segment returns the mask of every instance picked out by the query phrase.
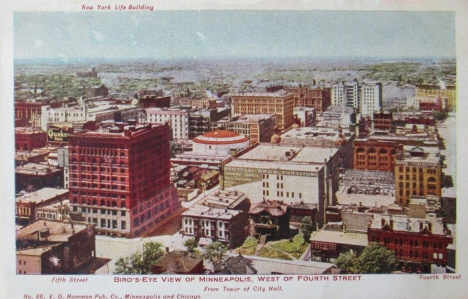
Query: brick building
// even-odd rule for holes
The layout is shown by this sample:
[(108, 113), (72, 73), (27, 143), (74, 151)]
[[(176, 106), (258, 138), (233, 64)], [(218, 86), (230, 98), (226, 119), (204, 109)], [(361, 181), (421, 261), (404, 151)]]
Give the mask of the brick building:
[(274, 92), (252, 93), (240, 93), (231, 96), (232, 100), (232, 114), (276, 114), (276, 119), (277, 127), (282, 130), (289, 128), (293, 123), (294, 95), (283, 90), (281, 90)]
[(392, 113), (388, 112), (374, 112), (373, 115), (373, 122), (374, 132), (379, 131), (390, 132), (390, 130), (392, 126)]
[(70, 274), (77, 273), (80, 268), (92, 262), (96, 255), (95, 242), (95, 233), (94, 226), (54, 221), (41, 220), (33, 223), (19, 230), (16, 236), (16, 274)]
[(405, 266), (405, 271), (413, 271), (430, 272), (430, 264), (435, 264), (445, 266), (447, 262), (447, 246), (453, 243), (453, 236), (451, 232), (440, 218), (430, 218), (426, 219), (412, 218), (405, 216), (376, 215), (369, 226), (368, 233), (368, 238), (369, 242), (376, 242), (390, 250), (394, 251), (397, 258), (400, 262), (400, 264)]
[(14, 103), (15, 115), (15, 119), (24, 119), (31, 120), (34, 118), (40, 118), (41, 112), (42, 114), (41, 107), (47, 104), (45, 102), (33, 101), (29, 101), (27, 102), (16, 102)]
[(63, 186), (63, 169), (50, 165), (46, 164), (32, 163), (29, 163), (16, 167), (15, 171), (16, 191), (31, 189), (36, 190), (46, 187), (50, 187), (54, 188)]
[(323, 113), (331, 103), (331, 92), (330, 88), (324, 88), (317, 86), (307, 87), (300, 85), (297, 87), (285, 87), (286, 91), (294, 94), (294, 107), (304, 107), (315, 108), (318, 113)]
[(96, 225), (97, 232), (101, 234), (132, 237), (137, 236), (146, 231), (155, 229), (162, 222), (180, 207), (175, 188), (170, 186), (170, 172), (169, 127), (161, 125), (138, 125), (132, 122), (127, 125), (119, 123), (109, 128), (102, 128), (98, 131), (83, 131), (70, 136), (69, 157), (70, 204), (72, 212), (79, 213), (87, 221)]
[(413, 125), (395, 129), (399, 134), (385, 134), (383, 135), (377, 134), (366, 136), (362, 136), (354, 140), (354, 169), (388, 171), (394, 171), (396, 153), (403, 150), (402, 146), (420, 146), (437, 148), (440, 144), (433, 129), (422, 126), (417, 125), (415, 131)]
[(16, 198), (16, 214), (15, 212), (16, 223), (20, 225), (25, 225), (35, 221), (38, 219), (36, 211), (40, 208), (56, 203), (65, 199), (69, 197), (69, 192), (67, 189), (47, 188), (42, 188), (42, 189), (29, 193), (25, 193), (25, 194)]
[(456, 93), (456, 86), (443, 86), (446, 88), (441, 88), (440, 86), (430, 85), (420, 85), (422, 86), (417, 86), (416, 91), (416, 97), (436, 97), (442, 100), (447, 102), (447, 109), (454, 111), (456, 108), (456, 102), (457, 98)]
[(256, 144), (260, 142), (269, 142), (272, 136), (275, 132), (276, 123), (276, 119), (275, 115), (269, 114), (259, 114), (257, 115), (232, 115), (229, 117), (222, 118), (222, 119), (212, 123), (213, 129), (221, 129), (235, 132), (244, 135), (250, 139), (250, 145)]
[(401, 146), (391, 142), (381, 142), (377, 140), (366, 140), (358, 139), (354, 141), (354, 169), (367, 170), (389, 171), (393, 171), (394, 167), (394, 162), (397, 148), (402, 148)]
[(101, 85), (92, 86), (85, 88), (84, 93), (85, 96), (89, 98), (98, 97), (105, 97), (109, 95), (109, 89), (103, 84)]
[(139, 101), (139, 107), (143, 109), (152, 108), (169, 108), (170, 106), (171, 101), (171, 97), (167, 96), (147, 95), (140, 95), (138, 99)]
[(41, 130), (34, 130), (34, 128), (28, 127), (15, 127), (15, 150), (26, 151), (30, 151), (36, 148), (46, 147), (47, 136), (45, 132)]

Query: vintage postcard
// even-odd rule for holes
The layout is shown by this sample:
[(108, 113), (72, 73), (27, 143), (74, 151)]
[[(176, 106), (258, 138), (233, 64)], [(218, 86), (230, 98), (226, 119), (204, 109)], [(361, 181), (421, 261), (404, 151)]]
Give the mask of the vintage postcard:
[(251, 298), (462, 298), (468, 267), (463, 251), (466, 241), (466, 160), (463, 155), (467, 140), (463, 113), (466, 109), (468, 6), (460, 1), (212, 1), (129, 1), (40, 1), (2, 2), (1, 23), (2, 190), (2, 254), (1, 298), (44, 299), (160, 299)]

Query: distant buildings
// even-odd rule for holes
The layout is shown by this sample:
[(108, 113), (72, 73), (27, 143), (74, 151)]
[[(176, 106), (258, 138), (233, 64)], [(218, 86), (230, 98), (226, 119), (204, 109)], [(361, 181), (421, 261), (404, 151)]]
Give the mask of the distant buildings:
[(349, 107), (333, 106), (329, 106), (327, 110), (322, 113), (322, 120), (315, 126), (336, 127), (349, 127), (356, 124), (356, 109)]
[(169, 128), (166, 126), (126, 124), (121, 123), (109, 128), (103, 128), (98, 131), (86, 131), (76, 133), (69, 138), (70, 206), (77, 217), (96, 225), (97, 233), (117, 236), (134, 237), (155, 228), (180, 207), (175, 188), (170, 186), (169, 135)]
[(239, 152), (249, 147), (250, 141), (246, 136), (233, 132), (222, 130), (217, 130), (208, 132), (193, 139), (193, 150), (176, 155), (176, 157), (171, 159), (172, 162), (177, 164), (192, 165), (204, 165), (217, 166), (222, 162), (227, 160)]
[(49, 105), (42, 106), (41, 119), (41, 127), (43, 131), (47, 131), (49, 124), (69, 122), (69, 123), (80, 122), (84, 123), (89, 121), (93, 121), (97, 123), (107, 120), (112, 120), (118, 122), (123, 121), (127, 121), (131, 119), (137, 120), (139, 117), (139, 110), (136, 108), (129, 105), (118, 105), (108, 101), (104, 101), (93, 103), (88, 103), (84, 100), (77, 103), (67, 103), (60, 107), (54, 108)]
[(439, 98), (443, 101), (447, 101), (447, 108), (453, 112), (456, 108), (456, 90), (455, 86), (447, 86), (446, 87), (444, 83), (442, 86), (428, 85), (421, 85), (416, 87), (416, 97), (435, 97)]
[(189, 139), (192, 139), (198, 136), (213, 130), (212, 122), (216, 122), (225, 117), (229, 116), (230, 110), (226, 108), (217, 108), (213, 109), (189, 110)]
[(331, 103), (331, 92), (330, 88), (323, 87), (317, 86), (308, 87), (299, 85), (301, 86), (295, 87), (284, 87), (285, 90), (294, 94), (294, 107), (302, 107), (313, 108), (319, 113), (323, 113)]
[(357, 109), (361, 115), (372, 115), (373, 112), (381, 110), (383, 105), (382, 100), (382, 83), (366, 81), (360, 82), (355, 80), (351, 82), (344, 82), (332, 85), (331, 94), (331, 105), (334, 106), (351, 107)]
[(221, 129), (235, 132), (244, 135), (250, 139), (251, 146), (260, 142), (270, 142), (271, 136), (275, 133), (276, 121), (276, 116), (273, 114), (261, 114), (253, 115), (249, 114), (243, 115), (234, 114), (229, 117), (225, 117), (217, 121), (212, 123), (213, 128)]
[(315, 123), (316, 121), (316, 112), (315, 108), (299, 107), (295, 107), (294, 110), (294, 119), (296, 123), (302, 127), (307, 127)]
[(231, 106), (233, 114), (276, 114), (276, 119), (277, 127), (282, 130), (289, 128), (293, 123), (294, 97), (292, 93), (288, 93), (284, 90), (279, 90), (274, 92), (244, 93), (235, 94), (231, 96), (232, 100)]
[(410, 84), (406, 84), (402, 86), (398, 86), (395, 84), (391, 84), (383, 86), (383, 108), (386, 109), (396, 109), (394, 108), (400, 109), (411, 106), (409, 103), (410, 99), (416, 95), (416, 87)]
[(145, 108), (146, 118), (146, 122), (151, 123), (168, 124), (171, 128), (172, 133), (172, 137), (174, 140), (183, 139), (189, 139), (189, 112), (185, 110), (179, 109), (155, 108)]
[(83, 72), (78, 72), (75, 74), (79, 77), (84, 78), (93, 77), (97, 77), (98, 74), (94, 66), (93, 68), (92, 66), (91, 71)]
[(102, 97), (107, 97), (109, 94), (109, 89), (103, 84), (100, 85), (92, 86), (85, 88), (84, 93), (84, 94), (87, 98)]
[(414, 96), (416, 97), (412, 97), (407, 100), (407, 107), (412, 107), (417, 110), (424, 111), (439, 111), (448, 107), (448, 102), (447, 104), (448, 99), (441, 99), (440, 97), (434, 96), (428, 96), (424, 97), (420, 96)]

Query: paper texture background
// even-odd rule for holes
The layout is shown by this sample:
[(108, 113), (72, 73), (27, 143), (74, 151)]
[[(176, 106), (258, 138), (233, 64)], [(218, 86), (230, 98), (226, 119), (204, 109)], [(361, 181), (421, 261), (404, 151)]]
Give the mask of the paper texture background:
[[(468, 146), (467, 119), (464, 114), (467, 110), (468, 84), (468, 1), (401, 1), (397, 0), (381, 1), (336, 1), (318, 0), (290, 1), (257, 1), (249, 0), (227, 1), (216, 0), (208, 2), (200, 1), (170, 1), (150, 0), (136, 4), (153, 5), (155, 10), (199, 10), (216, 9), (220, 14), (224, 10), (363, 10), (408, 11), (455, 11), (457, 76), (457, 174), (456, 178), (457, 184), (457, 274), (462, 274), (462, 280), (422, 280), (419, 275), (364, 275), (362, 281), (333, 281), (287, 282), (281, 277), (279, 283), (262, 283), (254, 279), (252, 283), (210, 283), (192, 282), (170, 283), (115, 283), (112, 276), (89, 276), (87, 283), (71, 283), (53, 284), (51, 276), (15, 276), (15, 265), (14, 188), (13, 73), (13, 11), (82, 11), (82, 4), (125, 5), (132, 4), (122, 0), (96, 1), (56, 0), (52, 1), (26, 0), (15, 1), (5, 0), (0, 4), (1, 40), (0, 38), (1, 88), (0, 114), (1, 150), (1, 217), (0, 243), (2, 247), (0, 278), (0, 298), (24, 298), (25, 294), (30, 294), (35, 299), (44, 299), (35, 295), (42, 294), (48, 299), (51, 293), (57, 299), (57, 294), (72, 295), (92, 294), (95, 299), (113, 299), (124, 298), (125, 293), (146, 295), (161, 294), (185, 294), (202, 298), (446, 298), (467, 298), (466, 287), (468, 280), (468, 260), (465, 247), (468, 240), (465, 231), (468, 227), (466, 194), (468, 194), (467, 182), (468, 160), (465, 155)], [(285, 291), (279, 292), (203, 292), (204, 287), (240, 286), (241, 288), (259, 286), (267, 287), (281, 285)], [(93, 12), (91, 18), (99, 18), (99, 14), (107, 12)], [(94, 296), (97, 294), (105, 294), (106, 298)]]

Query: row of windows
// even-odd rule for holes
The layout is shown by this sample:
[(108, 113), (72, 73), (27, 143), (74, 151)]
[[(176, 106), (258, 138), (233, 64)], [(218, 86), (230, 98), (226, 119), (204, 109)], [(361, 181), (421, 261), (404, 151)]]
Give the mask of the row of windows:
[[(144, 222), (152, 220), (149, 218), (145, 217), (145, 215), (141, 215), (139, 218), (135, 218), (133, 221), (133, 225), (136, 227), (137, 227), (144, 224)], [(149, 225), (156, 224), (165, 219), (166, 218), (166, 214), (164, 214), (159, 217), (155, 219), (153, 223), (149, 223)], [(137, 234), (138, 231), (134, 233)]]
[[(95, 192), (90, 192), (82, 191), (78, 192), (77, 190), (72, 190), (71, 193), (74, 197), (78, 196), (78, 194), (82, 197), (87, 197), (87, 204), (90, 205), (97, 205), (97, 200), (88, 197), (92, 197), (97, 197), (99, 193)], [(101, 193), (99, 194), (100, 198), (115, 198), (115, 199), (119, 198), (124, 201), (127, 197), (123, 194), (119, 195), (115, 193)], [(103, 205), (112, 206), (117, 206), (117, 202), (115, 201), (109, 201), (111, 200), (104, 201), (104, 199), (100, 199), (100, 205), (105, 206)], [(85, 204), (83, 201), (81, 203)]]
[[(284, 176), (282, 175), (276, 175), (276, 180), (283, 180), (284, 178)], [(263, 174), (263, 179), (269, 179), (270, 177), (270, 175), (268, 174)], [(273, 174), (272, 177), (274, 177)]]
[(99, 185), (95, 183), (91, 184), (92, 183), (83, 182), (79, 184), (76, 182), (72, 182), (72, 187), (92, 188), (95, 188), (111, 190), (118, 190), (125, 191), (127, 190), (126, 186), (122, 185), (121, 185), (119, 189), (118, 186), (114, 185), (100, 184)]
[(16, 207), (16, 214), (23, 215), (30, 215), (31, 213), (31, 209), (28, 207)]
[[(402, 246), (419, 247), (420, 243), (419, 240), (408, 239), (404, 238), (395, 238), (387, 237), (383, 237), (382, 240), (385, 245), (389, 245), (393, 243), (393, 245), (398, 246)], [(443, 243), (439, 241), (432, 241), (434, 242), (428, 241), (421, 241), (422, 248), (430, 248), (432, 244), (432, 249), (443, 249)], [(371, 235), (371, 242), (375, 242), (380, 243), (381, 239), (380, 236)]]
[(435, 174), (437, 173), (437, 169), (432, 168), (416, 167), (400, 166), (399, 165), (398, 170), (400, 173), (405, 172), (410, 172), (417, 173), (415, 172), (423, 173), (424, 169), (426, 169), (426, 173)]
[[(73, 206), (73, 211), (76, 212), (80, 212), (80, 209), (82, 213), (99, 214), (99, 213), (103, 215), (111, 215), (116, 216), (118, 215), (118, 211), (116, 210), (106, 209), (90, 208), (82, 207), (80, 208), (76, 206)], [(120, 211), (121, 216), (126, 216), (126, 211)]]
[[(104, 172), (115, 173), (119, 170), (117, 168), (95, 167), (81, 165), (80, 170), (83, 171), (90, 172), (91, 170), (97, 172), (99, 169), (99, 172), (103, 173)], [(76, 171), (78, 170), (78, 167), (76, 165), (72, 165), (71, 170)], [(126, 170), (125, 168), (121, 168), (119, 172), (123, 174), (127, 171)], [(125, 165), (124, 165), (120, 167), (125, 167)]]
[[(108, 219), (101, 219), (100, 226), (101, 228), (118, 229), (119, 229), (117, 225), (119, 225), (118, 224), (117, 220), (112, 220), (112, 221)], [(123, 230), (127, 229), (126, 228), (126, 221), (121, 221), (120, 229)], [(96, 226), (97, 224), (97, 218), (93, 218), (92, 221)], [(88, 222), (91, 222), (91, 218), (88, 218)]]

